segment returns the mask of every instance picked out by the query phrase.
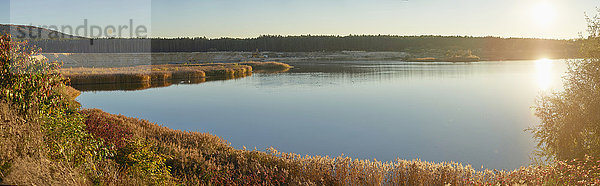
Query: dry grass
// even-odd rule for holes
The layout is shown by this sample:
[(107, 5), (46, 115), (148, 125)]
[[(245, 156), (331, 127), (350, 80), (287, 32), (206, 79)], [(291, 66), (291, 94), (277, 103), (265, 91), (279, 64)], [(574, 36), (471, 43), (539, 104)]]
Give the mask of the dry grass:
[(71, 100), (75, 100), (81, 93), (80, 91), (72, 87), (63, 85), (58, 89), (58, 93), (65, 96), (66, 99)]
[(230, 64), (205, 64), (203, 65), (148, 65), (132, 67), (108, 68), (64, 68), (60, 70), (60, 73), (71, 80), (71, 84), (75, 85), (84, 84), (122, 83), (149, 83), (167, 81), (177, 79), (196, 79), (208, 77), (241, 77), (250, 75), (252, 71), (252, 67), (244, 65)]
[(76, 169), (60, 162), (52, 161), (45, 158), (36, 158), (27, 157), (23, 158), (19, 158), (12, 162), (9, 174), (4, 177), (1, 184), (22, 185), (89, 185), (88, 179)]
[(4, 163), (9, 162), (19, 157), (29, 156), (32, 157), (39, 157), (43, 155), (42, 151), (39, 147), (44, 144), (42, 131), (38, 121), (33, 118), (26, 119), (20, 115), (5, 102), (0, 100), (0, 160)]
[(293, 67), (287, 64), (278, 62), (261, 62), (250, 61), (246, 62), (238, 63), (241, 65), (247, 65), (252, 67), (255, 73), (256, 72), (283, 72), (287, 71)]
[[(71, 167), (67, 164), (52, 161), (46, 158), (46, 152), (42, 130), (38, 120), (34, 117), (25, 118), (14, 110), (6, 102), (0, 102), (0, 184), (33, 185), (80, 185), (86, 182), (85, 178), (78, 170)], [(29, 114), (30, 117), (36, 114)]]
[(172, 65), (146, 65), (131, 67), (103, 68), (64, 68), (60, 70), (60, 73), (69, 78), (72, 85), (97, 84), (122, 83), (151, 84), (159, 84), (162, 82), (169, 82), (175, 80), (187, 80), (196, 81), (203, 78), (222, 78), (229, 79), (243, 77), (250, 75), (255, 69), (255, 72), (284, 72), (293, 67), (285, 63), (273, 62), (254, 62), (233, 63), (190, 64)]
[(415, 58), (409, 59), (409, 61), (418, 62), (433, 62), (438, 61), (438, 59), (433, 57), (424, 57), (422, 58)]

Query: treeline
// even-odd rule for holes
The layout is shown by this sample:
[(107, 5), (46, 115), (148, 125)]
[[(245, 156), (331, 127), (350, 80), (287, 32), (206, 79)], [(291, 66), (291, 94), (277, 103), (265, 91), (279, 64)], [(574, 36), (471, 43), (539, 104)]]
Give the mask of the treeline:
[(439, 36), (374, 36), (367, 35), (363, 36), (262, 36), (255, 38), (240, 39), (230, 38), (209, 39), (205, 38), (163, 38), (141, 39), (52, 39), (30, 40), (31, 44), (41, 47), (45, 52), (86, 53), (124, 52), (122, 53), (139, 52), (200, 52), (223, 51), (245, 51), (250, 52), (254, 51), (291, 52), (349, 51), (411, 51), (427, 49), (442, 50), (503, 51), (515, 51), (519, 52), (536, 51), (542, 51), (559, 52), (567, 54), (575, 54), (578, 47), (578, 42), (574, 40), (562, 40), (515, 38), (483, 37)]

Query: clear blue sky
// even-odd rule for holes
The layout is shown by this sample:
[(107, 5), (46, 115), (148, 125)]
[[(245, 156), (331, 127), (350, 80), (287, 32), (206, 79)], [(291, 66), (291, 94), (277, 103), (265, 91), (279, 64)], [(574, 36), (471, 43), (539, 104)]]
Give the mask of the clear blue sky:
[(187, 0), (105, 0), (101, 1), (63, 0), (48, 1), (41, 0), (0, 0), (0, 11), (4, 12), (10, 3), (10, 20), (5, 14), (0, 13), (0, 23), (44, 25), (81, 25), (86, 18), (90, 24), (103, 25), (116, 25), (129, 24), (129, 19), (133, 19), (136, 25), (141, 24), (150, 28), (151, 36), (156, 37), (254, 37), (267, 34), (274, 35), (307, 35), (389, 34), (396, 35), (455, 35), (552, 38), (577, 38), (579, 32), (585, 32), (586, 26), (583, 12), (595, 13), (595, 7), (600, 5), (600, 1), (594, 0), (408, 0), (201, 0), (197, 1)]

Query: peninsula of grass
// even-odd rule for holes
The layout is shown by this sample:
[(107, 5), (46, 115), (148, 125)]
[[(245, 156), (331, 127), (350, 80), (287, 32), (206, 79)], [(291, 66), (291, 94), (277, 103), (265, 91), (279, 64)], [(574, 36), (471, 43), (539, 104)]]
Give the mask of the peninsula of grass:
[(241, 65), (246, 65), (250, 66), (256, 71), (263, 71), (267, 72), (280, 71), (286, 71), (292, 68), (294, 68), (293, 67), (287, 64), (278, 62), (261, 62), (250, 61), (246, 62), (238, 63)]
[(285, 71), (292, 67), (284, 63), (274, 62), (244, 62), (242, 63), (222, 63), (200, 64), (177, 64), (155, 65), (145, 65), (130, 67), (100, 68), (90, 68), (86, 67), (72, 68), (64, 68), (60, 69), (60, 73), (64, 76), (70, 79), (71, 85), (107, 84), (120, 83), (155, 84), (175, 80), (195, 80), (203, 78), (229, 79), (243, 77), (251, 75), (253, 70), (268, 71)]
[(241, 77), (249, 75), (252, 71), (252, 67), (244, 65), (230, 64), (206, 64), (202, 65), (146, 65), (130, 67), (104, 68), (87, 68), (83, 67), (79, 68), (64, 68), (60, 70), (61, 74), (70, 79), (72, 85), (89, 84), (123, 83), (142, 83), (166, 81), (173, 79), (189, 79), (206, 78), (207, 76), (216, 77)]

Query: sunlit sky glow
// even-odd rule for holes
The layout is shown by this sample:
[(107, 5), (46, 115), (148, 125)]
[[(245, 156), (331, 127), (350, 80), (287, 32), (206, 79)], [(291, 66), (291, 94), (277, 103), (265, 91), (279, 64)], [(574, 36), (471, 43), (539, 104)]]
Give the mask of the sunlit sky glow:
[[(600, 3), (596, 0), (504, 0), (500, 1), (474, 0), (204, 0), (198, 1), (184, 0), (180, 1), (136, 0), (127, 1), (119, 0), (92, 1), (70, 0), (47, 1), (43, 0), (11, 0), (10, 5), (10, 19), (0, 14), (0, 23), (44, 25), (75, 25), (82, 24), (84, 18), (93, 23), (101, 25), (112, 24), (126, 24), (130, 18), (136, 19), (136, 23), (149, 25), (151, 29), (151, 36), (158, 37), (255, 37), (261, 35), (338, 35), (361, 34), (420, 35), (451, 35), (556, 38), (560, 39), (577, 38), (580, 32), (585, 31), (584, 11), (591, 15)], [(8, 0), (0, 0), (0, 7), (8, 7)]]

